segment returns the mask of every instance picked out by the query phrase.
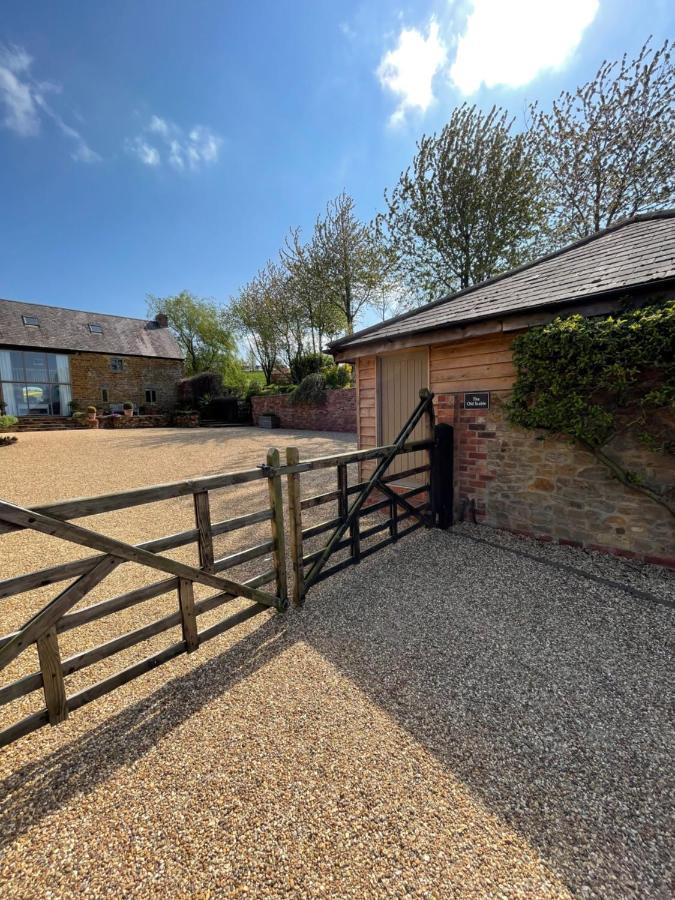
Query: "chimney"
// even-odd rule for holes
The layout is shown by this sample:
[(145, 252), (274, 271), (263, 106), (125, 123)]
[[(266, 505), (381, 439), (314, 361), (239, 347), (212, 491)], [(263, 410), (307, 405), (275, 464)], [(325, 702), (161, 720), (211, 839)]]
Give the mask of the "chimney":
[(157, 322), (158, 327), (163, 328), (168, 328), (168, 316), (164, 313), (158, 313), (155, 318), (156, 324)]

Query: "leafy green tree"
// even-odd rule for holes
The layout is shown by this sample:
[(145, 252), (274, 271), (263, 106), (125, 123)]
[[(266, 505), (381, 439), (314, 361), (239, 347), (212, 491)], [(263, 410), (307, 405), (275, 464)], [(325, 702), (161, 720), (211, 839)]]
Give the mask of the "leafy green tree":
[(281, 253), (282, 262), (288, 273), (288, 289), (303, 312), (308, 332), (309, 341), (313, 353), (321, 352), (324, 340), (332, 338), (345, 329), (345, 318), (342, 306), (336, 306), (326, 294), (323, 273), (318, 257), (311, 245), (302, 244), (300, 228), (290, 229)]
[(325, 216), (317, 218), (311, 240), (306, 247), (298, 247), (295, 242), (287, 243), (284, 260), (292, 275), (306, 277), (312, 285), (316, 296), (320, 296), (327, 309), (332, 311), (332, 315), (327, 317), (331, 330), (339, 324), (348, 333), (352, 333), (356, 319), (391, 275), (390, 261), (376, 228), (370, 224), (363, 223), (356, 218), (354, 200), (344, 192), (327, 205)]
[(535, 255), (545, 227), (546, 215), (538, 166), (530, 137), (527, 133), (514, 134), (507, 112), (495, 107), (485, 115), (475, 106), (464, 105), (453, 111), (449, 121), (438, 134), (423, 136), (417, 146), (417, 152), (410, 167), (403, 173), (391, 194), (385, 193), (386, 211), (378, 219), (378, 226), (397, 260), (400, 273), (414, 298), (432, 299), (443, 293), (465, 288), (527, 261)]
[(545, 177), (553, 224), (557, 240), (562, 243), (592, 234), (618, 220), (645, 210), (672, 205), (675, 199), (675, 82), (671, 53), (674, 43), (668, 41), (654, 52), (647, 41), (635, 60), (629, 62), (625, 54), (620, 61), (604, 62), (592, 80), (572, 93), (563, 92), (547, 114), (531, 107), (532, 121), (531, 133)]
[(187, 291), (183, 291), (176, 295), (165, 297), (147, 296), (148, 311), (153, 315), (163, 313), (167, 316), (170, 328), (185, 354), (186, 362), (186, 371), (188, 375), (209, 370), (219, 371), (235, 359), (235, 342), (224, 311), (212, 300), (198, 297)]
[(260, 270), (253, 279), (242, 288), (237, 296), (230, 301), (227, 313), (232, 329), (247, 341), (250, 351), (264, 374), (266, 385), (271, 384), (273, 372), (279, 360), (282, 348), (282, 337), (278, 322), (279, 296), (276, 268), (269, 262), (266, 267)]

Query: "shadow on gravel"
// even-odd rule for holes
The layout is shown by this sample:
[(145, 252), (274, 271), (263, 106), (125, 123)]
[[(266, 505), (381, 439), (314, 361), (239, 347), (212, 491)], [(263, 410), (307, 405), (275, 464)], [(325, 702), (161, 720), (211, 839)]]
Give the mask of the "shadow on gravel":
[[(252, 451), (239, 453), (244, 459), (238, 459), (235, 468), (250, 468), (264, 461), (264, 452), (262, 448), (266, 446), (282, 448), (300, 443), (303, 457), (307, 458), (355, 449), (356, 434), (344, 432), (311, 432), (299, 430), (282, 429), (268, 430), (245, 425), (233, 425), (219, 428), (198, 427), (187, 429), (162, 429), (156, 433), (150, 429), (136, 429), (130, 435), (127, 431), (120, 444), (127, 449), (147, 449), (153, 446), (174, 445), (214, 444), (227, 446), (227, 442), (233, 439), (244, 441), (249, 438), (255, 442)], [(335, 450), (335, 443), (344, 443), (344, 451)], [(117, 437), (122, 434), (122, 430), (110, 432)]]
[(257, 628), (226, 651), (186, 674), (175, 677), (158, 690), (42, 760), (27, 765), (0, 782), (0, 849), (14, 842), (20, 834), (79, 795), (86, 795), (113, 775), (116, 770), (141, 758), (163, 738), (201, 708), (274, 659), (288, 644), (284, 618), (276, 615), (261, 621)]
[(595, 896), (669, 896), (673, 744), (668, 699), (672, 677), (668, 646), (675, 617), (672, 611), (490, 547), (486, 552), (448, 534), (427, 531), (329, 581), (307, 601), (301, 623), (304, 638), (432, 753), (494, 813), (525, 837), (573, 892), (593, 891)]
[(470, 543), (439, 532), (420, 532), (356, 567), (330, 579), (312, 591), (300, 615), (270, 618), (224, 653), (165, 686), (41, 761), (24, 767), (0, 784), (0, 846), (12, 842), (33, 824), (138, 759), (205, 704), (223, 694), (299, 640), (307, 642), (352, 681), (480, 798), (487, 808), (524, 837), (573, 892), (598, 896), (668, 896), (672, 741), (668, 705), (668, 640), (674, 612), (495, 548), (483, 553)]

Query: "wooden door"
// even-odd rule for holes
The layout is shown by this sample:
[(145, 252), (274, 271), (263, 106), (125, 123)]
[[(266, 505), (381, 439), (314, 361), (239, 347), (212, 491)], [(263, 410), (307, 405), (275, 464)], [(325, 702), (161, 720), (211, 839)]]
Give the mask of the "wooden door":
[[(393, 443), (419, 402), (419, 390), (428, 387), (428, 351), (424, 349), (380, 356), (378, 362), (378, 444), (385, 445)], [(396, 457), (389, 467), (388, 474), (393, 474), (428, 463), (428, 455), (425, 450)], [(418, 440), (430, 437), (429, 417), (425, 414), (414, 430), (409, 440)], [(425, 480), (424, 475), (406, 479), (406, 483), (421, 483)]]

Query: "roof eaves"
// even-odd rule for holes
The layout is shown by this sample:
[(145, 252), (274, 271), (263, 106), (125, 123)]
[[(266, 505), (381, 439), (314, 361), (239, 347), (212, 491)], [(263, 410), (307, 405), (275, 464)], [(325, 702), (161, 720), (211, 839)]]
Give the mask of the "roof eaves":
[(429, 310), (488, 286), (499, 282), (580, 247), (586, 245), (636, 222), (675, 217), (675, 207), (636, 215), (617, 222), (598, 232), (580, 239), (559, 249), (520, 266), (499, 274), (462, 290), (449, 294), (409, 311), (331, 342), (328, 346), (328, 350), (344, 348), (354, 341), (392, 324), (406, 320)]
[[(492, 319), (505, 319), (531, 312), (536, 313), (555, 307), (566, 308), (570, 306), (583, 304), (586, 300), (596, 302), (603, 300), (617, 299), (623, 296), (642, 289), (658, 289), (670, 286), (675, 287), (675, 276), (648, 282), (639, 282), (592, 294), (570, 296), (566, 298), (508, 310), (501, 310), (497, 313), (489, 312), (475, 316), (471, 316), (450, 322), (443, 322), (427, 325), (413, 331), (397, 333), (380, 337), (373, 336), (371, 340), (367, 340), (354, 345), (354, 347), (361, 347), (380, 341), (391, 343), (403, 337), (417, 334), (421, 335), (446, 329), (460, 328), (471, 324), (488, 321)], [(340, 350), (350, 348), (343, 345)]]

